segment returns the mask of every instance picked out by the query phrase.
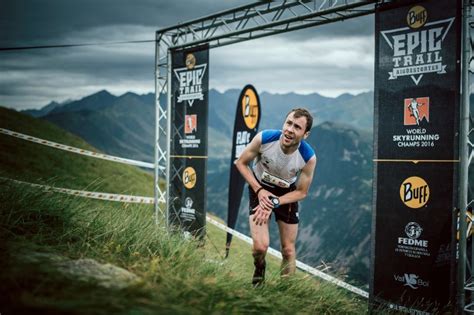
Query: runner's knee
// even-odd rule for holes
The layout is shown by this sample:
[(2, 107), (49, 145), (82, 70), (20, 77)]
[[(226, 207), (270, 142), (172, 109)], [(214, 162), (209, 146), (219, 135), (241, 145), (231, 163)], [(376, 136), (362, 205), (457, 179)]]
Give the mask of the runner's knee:
[(289, 259), (295, 257), (296, 253), (295, 246), (293, 245), (284, 245), (282, 248), (282, 255), (285, 259)]
[(255, 242), (253, 248), (254, 255), (265, 254), (269, 246), (269, 244), (261, 242)]

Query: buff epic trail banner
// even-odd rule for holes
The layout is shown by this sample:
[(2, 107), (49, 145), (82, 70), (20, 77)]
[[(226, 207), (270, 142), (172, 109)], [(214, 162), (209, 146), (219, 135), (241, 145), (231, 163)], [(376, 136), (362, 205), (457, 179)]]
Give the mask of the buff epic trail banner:
[(169, 208), (168, 219), (170, 225), (180, 227), (185, 233), (201, 237), (205, 236), (206, 212), (206, 188), (208, 121), (209, 52), (207, 47), (200, 47), (196, 49), (173, 51), (172, 56), (171, 83), (171, 109), (169, 117), (171, 121), (170, 166)]
[[(228, 201), (228, 227), (233, 229), (236, 223), (245, 181), (235, 166), (234, 163), (244, 149), (250, 142), (257, 133), (261, 114), (260, 101), (256, 89), (251, 85), (246, 85), (240, 95), (237, 104), (234, 127), (233, 137), (232, 154), (230, 162), (230, 175)], [(227, 233), (226, 248), (226, 258), (228, 255), (232, 239), (232, 234)]]
[(448, 0), (433, 0), (429, 1), (403, 1), (380, 6), (376, 13), (376, 33), (374, 151), (374, 186), (370, 300), (372, 306), (416, 314), (427, 314), (438, 311), (453, 301), (452, 291), (453, 281), (452, 272), (455, 267), (453, 254), (452, 212), (456, 205), (458, 164), (459, 160), (458, 143), (460, 91), (460, 63), (461, 27), (460, 1)]

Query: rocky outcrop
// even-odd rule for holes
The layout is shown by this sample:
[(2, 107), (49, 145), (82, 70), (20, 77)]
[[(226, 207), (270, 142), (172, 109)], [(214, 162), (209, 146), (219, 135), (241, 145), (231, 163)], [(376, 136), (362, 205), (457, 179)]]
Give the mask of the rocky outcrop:
[(75, 281), (97, 285), (107, 289), (113, 289), (118, 290), (139, 285), (143, 282), (138, 276), (124, 269), (108, 263), (103, 264), (93, 259), (80, 259), (74, 260), (56, 254), (27, 251), (23, 251), (14, 255), (13, 259), (16, 266), (28, 265), (37, 267), (41, 272), (50, 273), (64, 277), (71, 281)]

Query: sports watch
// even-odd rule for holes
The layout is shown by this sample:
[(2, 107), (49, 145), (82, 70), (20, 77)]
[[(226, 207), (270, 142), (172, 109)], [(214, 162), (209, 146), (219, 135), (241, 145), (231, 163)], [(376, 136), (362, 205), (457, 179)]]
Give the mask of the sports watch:
[(274, 208), (278, 208), (280, 205), (280, 201), (278, 197), (269, 196), (269, 198), (273, 204)]

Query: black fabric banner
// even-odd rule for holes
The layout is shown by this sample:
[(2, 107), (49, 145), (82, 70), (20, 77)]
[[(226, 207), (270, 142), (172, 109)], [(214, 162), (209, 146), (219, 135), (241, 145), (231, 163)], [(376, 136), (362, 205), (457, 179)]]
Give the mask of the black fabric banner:
[[(233, 163), (240, 155), (243, 150), (250, 142), (257, 133), (261, 115), (261, 110), (260, 101), (256, 89), (251, 85), (246, 85), (240, 95), (237, 104), (235, 119), (233, 136), (232, 153), (230, 163), (230, 175), (228, 201), (228, 227), (234, 229), (236, 224), (245, 181)], [(232, 239), (232, 234), (227, 233), (226, 246), (226, 258), (228, 255)]]
[(461, 33), (460, 1), (444, 0), (425, 1), (401, 1), (380, 6), (376, 13), (375, 109), (374, 124), (374, 186), (370, 300), (372, 307), (383, 306), (395, 311), (423, 314), (442, 310), (454, 299), (451, 289), (453, 284), (452, 273), (453, 266), (452, 243), (452, 212), (457, 203), (458, 146), (460, 87), (460, 55)]
[(203, 238), (205, 234), (206, 216), (206, 183), (207, 161), (208, 123), (209, 53), (207, 46), (185, 50), (173, 51), (172, 55), (171, 84), (171, 111), (169, 115), (171, 120), (170, 159), (170, 171), (171, 181), (169, 189), (169, 206), (168, 221), (171, 226), (178, 226), (184, 231), (185, 235), (189, 234)]

